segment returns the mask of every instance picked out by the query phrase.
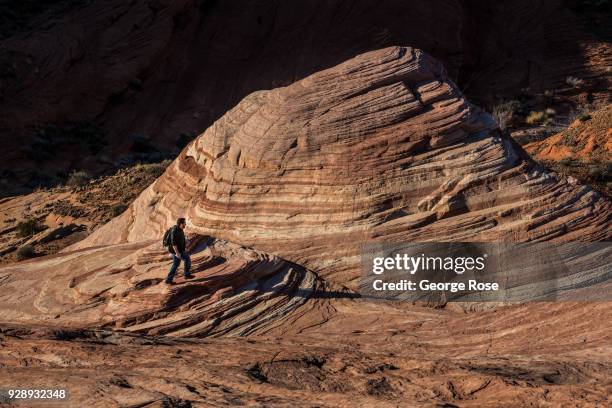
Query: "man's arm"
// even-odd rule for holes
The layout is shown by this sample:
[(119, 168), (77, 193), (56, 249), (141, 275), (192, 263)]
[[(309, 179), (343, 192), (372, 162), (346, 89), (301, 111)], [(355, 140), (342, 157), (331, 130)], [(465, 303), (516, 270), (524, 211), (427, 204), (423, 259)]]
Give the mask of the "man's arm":
[(178, 227), (174, 227), (171, 233), (171, 244), (175, 254), (180, 257), (181, 253), (178, 249), (178, 247), (176, 243), (176, 239), (177, 231)]

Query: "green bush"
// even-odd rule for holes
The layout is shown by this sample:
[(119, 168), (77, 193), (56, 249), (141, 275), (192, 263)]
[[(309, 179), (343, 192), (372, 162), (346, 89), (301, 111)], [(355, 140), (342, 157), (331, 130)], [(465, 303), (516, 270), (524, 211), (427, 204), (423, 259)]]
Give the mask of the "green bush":
[(25, 245), (18, 248), (18, 249), (16, 253), (17, 259), (20, 260), (31, 258), (35, 256), (36, 256), (36, 254), (34, 248), (30, 245)]
[(37, 220), (32, 219), (28, 219), (18, 223), (16, 227), (16, 232), (19, 237), (28, 237), (33, 235), (43, 230), (45, 228), (39, 224)]

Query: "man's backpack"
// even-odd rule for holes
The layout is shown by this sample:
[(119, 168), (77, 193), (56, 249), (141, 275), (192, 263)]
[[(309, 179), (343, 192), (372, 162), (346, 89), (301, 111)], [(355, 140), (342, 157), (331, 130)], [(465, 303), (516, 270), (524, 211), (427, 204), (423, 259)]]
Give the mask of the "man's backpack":
[(172, 244), (172, 234), (173, 230), (175, 227), (173, 226), (166, 231), (163, 237), (163, 239), (162, 243), (164, 247), (170, 247)]

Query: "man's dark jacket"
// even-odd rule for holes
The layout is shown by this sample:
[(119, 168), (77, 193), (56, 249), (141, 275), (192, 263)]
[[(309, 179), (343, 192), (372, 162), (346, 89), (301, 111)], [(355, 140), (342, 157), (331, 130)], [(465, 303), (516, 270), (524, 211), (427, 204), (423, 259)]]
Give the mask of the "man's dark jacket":
[(174, 226), (171, 231), (170, 236), (170, 244), (169, 249), (170, 253), (174, 253), (174, 250), (173, 246), (176, 246), (180, 253), (183, 253), (185, 250), (185, 236), (183, 230), (178, 226)]

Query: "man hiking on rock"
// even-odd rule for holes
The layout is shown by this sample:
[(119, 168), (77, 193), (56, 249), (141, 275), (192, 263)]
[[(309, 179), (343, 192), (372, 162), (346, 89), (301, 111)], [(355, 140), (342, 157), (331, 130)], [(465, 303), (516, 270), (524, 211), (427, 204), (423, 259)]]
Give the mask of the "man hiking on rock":
[(189, 254), (186, 251), (186, 242), (184, 232), (186, 226), (186, 222), (185, 218), (178, 218), (175, 226), (166, 231), (163, 241), (164, 245), (167, 246), (169, 251), (172, 255), (173, 263), (165, 281), (166, 284), (170, 285), (173, 283), (173, 279), (182, 259), (184, 263), (184, 275), (185, 279), (190, 279), (194, 277), (190, 273), (191, 262)]

